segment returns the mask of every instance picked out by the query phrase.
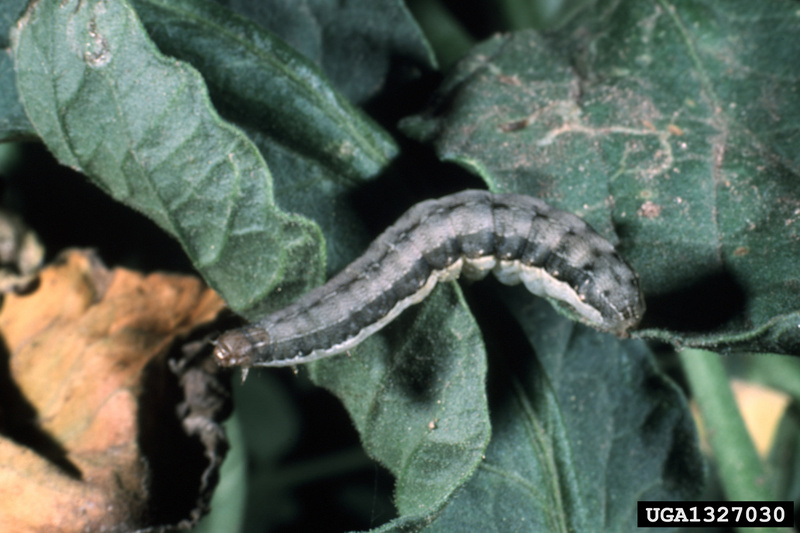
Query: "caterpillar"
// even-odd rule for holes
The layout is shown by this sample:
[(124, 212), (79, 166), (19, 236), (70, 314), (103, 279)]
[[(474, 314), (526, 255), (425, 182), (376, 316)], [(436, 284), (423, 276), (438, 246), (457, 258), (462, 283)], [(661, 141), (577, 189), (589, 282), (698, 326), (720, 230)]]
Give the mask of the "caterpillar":
[(600, 330), (623, 336), (638, 324), (646, 308), (637, 275), (610, 243), (577, 216), (557, 209), (534, 197), (467, 190), (438, 199), (420, 202), (410, 209), (372, 243), (364, 254), (323, 285), (309, 292), (287, 307), (247, 326), (224, 333), (216, 342), (215, 357), (222, 366), (292, 366), (345, 352), (385, 326), (408, 307), (422, 301), (440, 281), (452, 280), (461, 275), (468, 279), (481, 279), (491, 271), (503, 283), (510, 285), (522, 282), (530, 292), (551, 299), (578, 319)]

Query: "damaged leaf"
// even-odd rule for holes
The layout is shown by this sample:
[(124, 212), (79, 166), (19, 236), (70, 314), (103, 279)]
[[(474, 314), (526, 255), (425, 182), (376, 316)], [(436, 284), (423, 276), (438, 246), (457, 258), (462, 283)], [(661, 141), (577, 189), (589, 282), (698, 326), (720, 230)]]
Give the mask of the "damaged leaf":
[(732, 351), (763, 351), (786, 354), (800, 353), (800, 279), (798, 275), (800, 200), (798, 192), (798, 62), (788, 55), (797, 48), (800, 24), (795, 3), (712, 2), (701, 0), (683, 3), (602, 1), (562, 31), (542, 35), (530, 30), (495, 36), (474, 48), (447, 77), (426, 111), (403, 120), (407, 134), (432, 144), (442, 160), (455, 162), (478, 173), (492, 191), (529, 194), (579, 215), (612, 240), (640, 275), (648, 309), (641, 335), (675, 344)]
[(44, 530), (75, 531), (110, 529), (143, 529), (167, 524), (194, 523), (211, 494), (198, 495), (199, 489), (213, 490), (215, 470), (224, 455), (225, 439), (216, 421), (227, 412), (227, 393), (212, 365), (204, 365), (196, 343), (185, 345), (189, 357), (169, 365), (169, 357), (177, 339), (187, 337), (194, 330), (213, 321), (225, 303), (197, 278), (162, 274), (143, 275), (123, 269), (107, 270), (92, 253), (71, 251), (41, 273), (38, 289), (27, 295), (6, 294), (0, 314), (0, 331), (3, 341), (0, 397), (0, 531)]

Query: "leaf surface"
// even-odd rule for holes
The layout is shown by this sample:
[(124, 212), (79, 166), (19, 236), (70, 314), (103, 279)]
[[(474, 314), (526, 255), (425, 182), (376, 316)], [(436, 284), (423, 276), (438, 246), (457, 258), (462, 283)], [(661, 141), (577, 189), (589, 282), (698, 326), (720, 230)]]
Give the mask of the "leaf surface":
[[(259, 151), (240, 131), (221, 120), (211, 106), (201, 77), (191, 66), (162, 56), (152, 45), (131, 8), (125, 2), (70, 2), (62, 4), (45, 0), (34, 5), (20, 23), (14, 46), (18, 85), (28, 115), (42, 139), (61, 162), (81, 171), (115, 198), (145, 213), (180, 241), (197, 268), (237, 312), (254, 318), (270, 306), (277, 307), (319, 281), (322, 268), (320, 251), (323, 244), (318, 227), (306, 219), (284, 213), (273, 204), (271, 175)], [(306, 266), (302, 269), (287, 269), (290, 260)]]
[(697, 447), (697, 435), (683, 393), (657, 370), (652, 355), (642, 341), (622, 341), (571, 322), (557, 314), (547, 303), (513, 289), (503, 288), (501, 297), (524, 332), (528, 347), (510, 342), (500, 344), (491, 365), (498, 370), (489, 385), (493, 435), (483, 460), (471, 479), (455, 493), (432, 524), (405, 516), (377, 530), (382, 532), (415, 530), (436, 531), (629, 531), (636, 528), (636, 502), (640, 500), (690, 500), (698, 496), (704, 477), (703, 459)]
[(274, 0), (255, 2), (243, 0), (220, 0), (219, 2), (277, 34), (292, 46), (321, 67), (337, 89), (355, 103), (363, 103), (382, 89), (390, 76), (393, 85), (414, 79), (419, 68), (435, 68), (435, 59), (425, 37), (403, 2), (399, 0), (357, 0), (346, 2), (331, 0), (298, 0), (294, 1)]
[(150, 36), (163, 52), (193, 64), (205, 78), (213, 104), (222, 116), (244, 130), (269, 163), (276, 201), (282, 209), (313, 219), (322, 229), (327, 245), (327, 272), (332, 275), (353, 258), (351, 249), (361, 247), (368, 237), (348, 197), (359, 185), (378, 176), (395, 156), (398, 149), (390, 135), (346, 99), (314, 64), (274, 35), (254, 23), (210, 1), (157, 2), (150, 0), (138, 0), (133, 3)]
[(489, 423), (485, 390), (486, 358), (479, 331), (456, 286), (448, 284), (437, 288), (424, 303), (407, 311), (382, 335), (374, 335), (353, 351), (352, 357), (342, 356), (320, 361), (312, 365), (311, 376), (314, 381), (335, 393), (349, 411), (367, 452), (396, 475), (395, 504), (402, 515), (427, 516), (435, 512), (458, 487), (465, 482), (480, 462), (491, 432)]
[(21, 137), (35, 135), (33, 127), (25, 114), (16, 85), (16, 80), (10, 48), (9, 33), (16, 21), (23, 13), (27, 4), (27, 0), (0, 0), (0, 48), (5, 53), (0, 53), (0, 141), (6, 141)]
[(800, 280), (796, 266), (800, 251), (799, 127), (800, 109), (796, 95), (800, 64), (788, 55), (799, 45), (800, 23), (794, 2), (761, 3), (692, 1), (602, 2), (564, 30), (544, 37), (528, 31), (496, 37), (480, 45), (450, 74), (429, 110), (404, 122), (408, 134), (433, 143), (441, 159), (457, 162), (479, 173), (493, 191), (530, 193), (583, 217), (615, 242), (640, 274), (648, 305), (642, 336), (660, 338), (677, 344), (794, 354), (800, 353)]
[(153, 0), (137, 0), (132, 3), (154, 41), (162, 52), (190, 62), (203, 74), (216, 107), (225, 117), (245, 127), (263, 132), (269, 139), (298, 157), (304, 157), (345, 179), (357, 180), (374, 177), (398, 151), (391, 138), (336, 90), (314, 64), (271, 33), (211, 1), (194, 1), (160, 2)]

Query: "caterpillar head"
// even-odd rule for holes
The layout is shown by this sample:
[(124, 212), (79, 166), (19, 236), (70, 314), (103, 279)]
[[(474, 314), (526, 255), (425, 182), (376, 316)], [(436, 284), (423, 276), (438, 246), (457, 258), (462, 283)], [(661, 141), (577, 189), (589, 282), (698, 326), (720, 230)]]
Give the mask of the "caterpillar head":
[(265, 347), (269, 346), (270, 338), (267, 332), (259, 328), (243, 328), (229, 331), (220, 336), (215, 345), (214, 356), (220, 366), (229, 367), (237, 366), (247, 368), (252, 366), (258, 353), (264, 351)]

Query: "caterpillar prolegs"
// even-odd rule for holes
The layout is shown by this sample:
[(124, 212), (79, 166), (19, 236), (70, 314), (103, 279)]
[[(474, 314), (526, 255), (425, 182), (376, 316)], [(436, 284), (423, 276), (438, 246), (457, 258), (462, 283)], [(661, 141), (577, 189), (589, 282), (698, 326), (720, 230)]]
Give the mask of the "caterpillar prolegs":
[(417, 203), (374, 241), (363, 255), (326, 283), (303, 296), (291, 305), (247, 326), (224, 333), (216, 342), (215, 355), (219, 363), (226, 366), (291, 366), (338, 354), (352, 348), (390, 322), (406, 308), (423, 300), (439, 281), (452, 280), (462, 275), (469, 279), (481, 279), (491, 271), (504, 284), (523, 283), (532, 293), (549, 298), (566, 307), (582, 321), (598, 329), (622, 336), (638, 324), (646, 308), (637, 275), (608, 241), (577, 216), (554, 208), (538, 199), (522, 195), (498, 194), (477, 190), (468, 190), (434, 200)]

